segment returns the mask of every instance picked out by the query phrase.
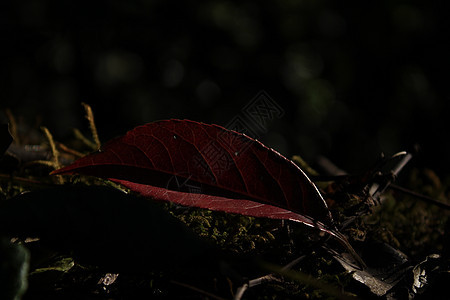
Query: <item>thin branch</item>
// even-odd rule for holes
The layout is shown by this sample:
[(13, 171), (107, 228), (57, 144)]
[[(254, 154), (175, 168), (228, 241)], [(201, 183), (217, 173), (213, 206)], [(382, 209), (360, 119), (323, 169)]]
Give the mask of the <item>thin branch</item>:
[(427, 196), (410, 190), (400, 186), (394, 184), (390, 184), (389, 188), (410, 195), (430, 204), (432, 204), (445, 209), (450, 210), (450, 205)]
[(395, 180), (399, 173), (413, 157), (411, 153), (403, 152), (400, 153), (395, 155), (391, 158), (397, 157), (401, 155), (405, 155), (403, 157), (397, 165), (393, 168), (391, 172), (392, 176), (389, 180), (381, 185), (378, 183), (374, 183), (370, 188), (369, 194), (375, 199), (379, 199), (381, 195), (392, 183)]
[(400, 171), (405, 167), (408, 162), (412, 159), (413, 155), (410, 153), (405, 152), (402, 152), (395, 154), (392, 158), (403, 155), (405, 156), (402, 159), (396, 166), (392, 171), (393, 176), (397, 176)]
[(233, 298), (233, 300), (241, 300), (245, 292), (249, 287), (249, 285), (250, 284), (246, 283), (244, 284), (238, 288)]

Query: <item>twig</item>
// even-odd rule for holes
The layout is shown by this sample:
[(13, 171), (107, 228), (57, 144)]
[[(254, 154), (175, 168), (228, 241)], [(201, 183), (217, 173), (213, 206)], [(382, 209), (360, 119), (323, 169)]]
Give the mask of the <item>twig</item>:
[(390, 184), (389, 188), (410, 195), (426, 202), (448, 210), (450, 210), (450, 205), (427, 196), (410, 190), (400, 186), (394, 184)]
[[(246, 290), (249, 288), (260, 285), (267, 282), (276, 281), (281, 281), (271, 273), (248, 281), (238, 288), (233, 298), (233, 300), (241, 300)], [(286, 266), (284, 266), (283, 268), (282, 266), (282, 270), (285, 270)]]
[(404, 152), (400, 152), (391, 157), (394, 158), (402, 155), (404, 155), (404, 156), (398, 164), (393, 168), (391, 172), (392, 176), (389, 180), (382, 185), (378, 183), (374, 183), (371, 187), (369, 193), (374, 199), (379, 199), (380, 195), (389, 187), (396, 178), (398, 174), (406, 165), (412, 158), (413, 157), (411, 153)]
[(243, 296), (245, 292), (249, 287), (249, 283), (246, 283), (244, 284), (238, 288), (233, 298), (233, 300), (241, 300), (241, 299)]

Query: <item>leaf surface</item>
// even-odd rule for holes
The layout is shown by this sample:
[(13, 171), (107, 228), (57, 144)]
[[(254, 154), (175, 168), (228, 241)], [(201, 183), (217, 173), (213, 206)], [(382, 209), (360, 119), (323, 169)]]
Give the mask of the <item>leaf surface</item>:
[(238, 214), (255, 217), (262, 217), (274, 219), (289, 220), (302, 223), (311, 226), (316, 227), (333, 235), (337, 234), (320, 222), (308, 216), (299, 214), (286, 209), (271, 205), (256, 202), (244, 199), (232, 199), (223, 197), (204, 194), (181, 192), (158, 187), (121, 180), (110, 179), (140, 194), (145, 197), (176, 203), (185, 206), (197, 207), (212, 210)]
[(315, 186), (298, 166), (274, 150), (243, 134), (215, 125), (209, 125), (187, 120), (164, 120), (137, 127), (123, 136), (107, 142), (100, 151), (81, 158), (68, 166), (53, 172), (52, 174), (69, 174), (78, 173), (111, 179), (143, 195), (154, 199), (174, 202), (179, 204), (251, 216), (292, 220), (314, 226), (328, 232), (332, 225), (332, 218), (324, 200)]

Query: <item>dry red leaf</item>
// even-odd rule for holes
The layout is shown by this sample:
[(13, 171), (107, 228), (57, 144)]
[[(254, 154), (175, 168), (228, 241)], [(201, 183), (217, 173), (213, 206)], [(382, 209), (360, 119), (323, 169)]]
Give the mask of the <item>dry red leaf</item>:
[(290, 160), (259, 142), (243, 134), (215, 125), (209, 125), (187, 120), (166, 120), (147, 124), (133, 129), (123, 136), (110, 141), (99, 151), (79, 159), (69, 166), (56, 170), (51, 174), (67, 174), (78, 173), (111, 179), (147, 197), (157, 200), (171, 201), (183, 205), (259, 217), (291, 220), (303, 223), (333, 234), (331, 215), (323, 198), (315, 186), (300, 168)]

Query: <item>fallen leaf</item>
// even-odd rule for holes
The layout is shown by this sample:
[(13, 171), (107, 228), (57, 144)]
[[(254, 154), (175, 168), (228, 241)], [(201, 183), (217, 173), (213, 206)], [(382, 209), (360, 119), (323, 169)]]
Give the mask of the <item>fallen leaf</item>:
[(315, 185), (297, 165), (276, 151), (245, 135), (216, 125), (210, 125), (188, 120), (166, 120), (147, 124), (133, 129), (123, 136), (114, 139), (105, 144), (99, 151), (81, 158), (70, 165), (52, 172), (59, 175), (76, 173), (107, 178), (155, 200), (170, 201), (185, 205), (243, 215), (296, 221), (319, 229), (335, 237), (352, 255), (363, 268), (365, 265), (343, 235), (336, 229), (326, 203)]
[(332, 234), (334, 233), (324, 227), (324, 225), (310, 217), (299, 214), (286, 209), (243, 199), (232, 199), (223, 197), (204, 194), (190, 193), (175, 191), (163, 188), (121, 180), (112, 179), (112, 181), (119, 183), (144, 196), (154, 199), (167, 201), (186, 206), (198, 207), (217, 211), (221, 211), (249, 216), (270, 218), (275, 219), (290, 220), (307, 224), (313, 226), (320, 226), (323, 230)]
[(69, 166), (56, 170), (52, 174), (69, 174), (78, 173), (112, 179), (146, 196), (158, 200), (172, 201), (180, 204), (253, 216), (293, 220), (317, 227), (327, 232), (332, 226), (332, 218), (325, 202), (316, 187), (299, 167), (276, 151), (245, 135), (216, 125), (209, 125), (187, 120), (167, 120), (147, 124), (133, 129), (123, 136), (106, 143), (100, 151), (79, 159)]

